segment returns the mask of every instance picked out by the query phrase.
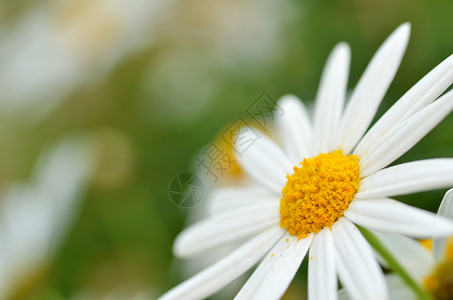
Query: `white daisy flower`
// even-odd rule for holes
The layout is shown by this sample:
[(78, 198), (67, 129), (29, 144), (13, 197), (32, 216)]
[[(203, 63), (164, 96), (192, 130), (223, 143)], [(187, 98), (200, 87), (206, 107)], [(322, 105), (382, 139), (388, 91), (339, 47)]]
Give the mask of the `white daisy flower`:
[(393, 200), (388, 197), (453, 185), (453, 159), (434, 159), (406, 163), (384, 169), (413, 146), (453, 110), (453, 91), (440, 96), (453, 82), (453, 55), (444, 61), (416, 84), (365, 134), (387, 89), (396, 73), (408, 41), (410, 25), (404, 24), (395, 30), (376, 53), (352, 93), (344, 111), (342, 107), (346, 94), (350, 52), (348, 45), (342, 42), (334, 49), (327, 62), (318, 91), (312, 125), (302, 103), (295, 96), (285, 96), (278, 102), (285, 114), (276, 120), (276, 126), (282, 141), (283, 149), (266, 137), (249, 128), (239, 132), (236, 143), (237, 151), (242, 154), (238, 159), (243, 170), (262, 187), (257, 190), (233, 188), (230, 192), (231, 201), (240, 203), (236, 207), (214, 215), (188, 228), (177, 237), (173, 250), (178, 257), (187, 258), (200, 254), (217, 246), (244, 240), (244, 244), (217, 262), (163, 295), (160, 299), (201, 299), (209, 296), (251, 268), (265, 257), (237, 295), (235, 299), (276, 299), (282, 296), (295, 275), (305, 255), (309, 250), (308, 299), (337, 299), (337, 274), (343, 286), (353, 299), (388, 299), (388, 293), (383, 273), (374, 256), (373, 251), (354, 223), (372, 229), (398, 233), (419, 238), (444, 236), (453, 233), (453, 225), (449, 220)]
[[(416, 282), (427, 291), (436, 299), (440, 300), (453, 298), (452, 277), (453, 279), (453, 235), (447, 238), (443, 237), (434, 238), (432, 245), (432, 252), (427, 247), (416, 241), (407, 237), (396, 234), (386, 233), (376, 233), (378, 238), (399, 262), (412, 278)], [(395, 274), (389, 274), (386, 278), (389, 288), (391, 299), (411, 299), (415, 300), (419, 298), (415, 293), (400, 277)], [(453, 188), (446, 193), (438, 211), (438, 215), (448, 218), (453, 219)]]

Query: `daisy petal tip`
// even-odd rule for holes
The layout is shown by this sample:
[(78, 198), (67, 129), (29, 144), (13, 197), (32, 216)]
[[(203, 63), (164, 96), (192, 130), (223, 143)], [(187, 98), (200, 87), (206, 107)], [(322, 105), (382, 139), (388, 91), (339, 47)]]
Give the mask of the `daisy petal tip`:
[(349, 45), (347, 42), (343, 41), (339, 42), (334, 46), (334, 47), (331, 53), (333, 54), (337, 54), (344, 57), (345, 56), (349, 57), (350, 55), (351, 50)]
[[(341, 42), (336, 44), (332, 51), (331, 51), (328, 59), (326, 65), (324, 72), (327, 73), (332, 73), (332, 67), (335, 71), (336, 77), (340, 76), (337, 71), (338, 69), (343, 70), (348, 70), (350, 62), (350, 53), (351, 53), (349, 45), (345, 42)], [(330, 77), (323, 73), (323, 77)], [(345, 74), (345, 78), (347, 78), (348, 71)]]
[(187, 256), (187, 254), (184, 250), (184, 243), (185, 245), (184, 237), (180, 235), (178, 235), (175, 240), (173, 244), (172, 249), (173, 254), (177, 257), (182, 258)]
[(453, 201), (453, 188), (452, 188), (448, 190), (445, 195), (445, 199), (449, 199), (445, 201), (451, 201), (449, 202)]
[(398, 33), (398, 35), (405, 36), (409, 37), (411, 30), (411, 26), (412, 26), (410, 22), (406, 22), (402, 24), (395, 30), (395, 33)]
[(449, 219), (452, 220), (453, 218), (453, 188), (449, 190), (448, 190), (445, 195), (442, 201), (438, 210), (438, 215)]
[(407, 29), (410, 30), (412, 25), (411, 22), (406, 22), (402, 24), (399, 26), (402, 27), (404, 26), (409, 28)]
[(335, 46), (334, 51), (338, 51), (342, 56), (346, 56), (349, 57), (350, 55), (351, 50), (349, 45), (348, 43), (343, 41), (344, 42), (340, 42)]
[(343, 68), (347, 68), (349, 66), (350, 62), (351, 52), (349, 44), (345, 42), (341, 42), (336, 45), (332, 51), (331, 57), (335, 59), (336, 61), (336, 65), (341, 65), (342, 67)]
[(193, 228), (189, 227), (183, 231), (179, 234), (176, 237), (172, 246), (172, 251), (175, 257), (182, 259), (193, 257), (193, 255), (198, 253), (193, 251), (194, 239), (197, 235), (198, 234), (194, 234), (194, 232)]
[(301, 102), (300, 98), (293, 94), (285, 94), (279, 98), (278, 102), (277, 102), (280, 107), (284, 109), (289, 107), (293, 107), (296, 105), (300, 105)]
[(284, 94), (284, 95), (280, 97), (279, 101), (285, 102), (288, 101), (300, 101), (299, 97), (296, 96), (296, 95), (289, 93), (288, 94)]
[(387, 40), (391, 44), (395, 43), (401, 45), (403, 49), (405, 49), (408, 43), (411, 31), (411, 24), (408, 22), (402, 24), (397, 28), (392, 33)]

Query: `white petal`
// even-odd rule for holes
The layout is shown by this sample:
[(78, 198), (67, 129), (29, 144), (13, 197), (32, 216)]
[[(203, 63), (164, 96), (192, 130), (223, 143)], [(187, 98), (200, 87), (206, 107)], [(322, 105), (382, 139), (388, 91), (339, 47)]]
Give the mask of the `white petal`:
[[(453, 219), (453, 189), (450, 189), (445, 195), (441, 203), (438, 211), (438, 215), (451, 219)], [(446, 239), (444, 238), (436, 238), (433, 242), (433, 252), (436, 259), (436, 260), (440, 260), (444, 257), (446, 244)]]
[(317, 299), (323, 299), (327, 300), (332, 299), (337, 299), (337, 280), (335, 267), (333, 241), (330, 229), (325, 228), (316, 234), (310, 247), (308, 273), (308, 299), (312, 300)]
[(422, 282), (422, 279), (428, 275), (434, 266), (435, 263), (433, 257), (430, 252), (417, 241), (413, 239), (400, 235), (392, 233), (386, 233), (374, 231), (373, 232), (391, 254), (413, 278), (416, 282)]
[[(416, 300), (418, 299), (416, 295), (404, 282), (397, 274), (391, 273), (393, 274), (386, 274), (385, 277), (386, 284), (388, 288), (389, 292), (389, 300)], [(346, 293), (347, 292), (343, 289), (338, 292), (338, 300), (348, 300), (353, 299)]]
[(281, 196), (281, 192), (287, 181), (286, 175), (293, 172), (292, 169), (293, 165), (287, 157), (276, 144), (264, 135), (249, 127), (241, 127), (235, 146), (238, 153), (242, 153), (237, 157), (240, 165), (247, 174), (257, 182), (276, 194)]
[(356, 300), (367, 299), (374, 299), (379, 300), (388, 299), (388, 293), (385, 285), (383, 273), (374, 257), (373, 250), (357, 228), (345, 218), (341, 218), (332, 226), (332, 233), (335, 250), (335, 260), (340, 281), (351, 298)]
[(453, 159), (430, 159), (406, 163), (390, 167), (379, 171), (361, 180), (359, 192), (356, 195), (357, 198), (377, 198), (409, 194), (435, 189), (453, 186)]
[(212, 192), (209, 198), (208, 209), (209, 214), (215, 214), (224, 212), (233, 209), (248, 205), (263, 203), (270, 201), (279, 201), (280, 197), (270, 194), (268, 190), (260, 187), (229, 187), (227, 188), (219, 188)]
[(408, 286), (404, 282), (399, 275), (395, 274), (387, 274), (385, 277), (387, 285), (389, 289), (390, 295), (390, 300), (400, 300), (402, 299), (407, 300), (417, 300), (418, 298), (417, 296), (412, 289)]
[(453, 233), (453, 222), (445, 218), (436, 215), (430, 212), (401, 203), (392, 199), (383, 199), (371, 200), (357, 200), (353, 201), (345, 212), (345, 216), (353, 222), (365, 227), (373, 229), (380, 230), (387, 232), (399, 233), (418, 238), (430, 238), (438, 236), (444, 236)]
[(345, 43), (340, 43), (334, 49), (330, 55), (324, 68), (319, 88), (316, 96), (314, 118), (314, 135), (315, 149), (314, 153), (326, 153), (335, 150), (336, 144), (337, 132), (341, 114), (343, 107), (346, 93), (349, 70), (350, 58), (350, 47)]
[(277, 116), (275, 118), (276, 129), (283, 145), (285, 151), (293, 165), (297, 165), (304, 159), (302, 158), (311, 156), (312, 152), (311, 146), (312, 142), (312, 128), (308, 114), (303, 102), (294, 95), (285, 95), (279, 100), (278, 105), (284, 113), (281, 117)]
[(296, 273), (309, 247), (312, 240), (312, 235), (300, 240), (298, 238), (287, 233), (274, 247), (268, 254), (249, 280), (244, 286), (236, 297), (236, 299), (279, 299), (283, 295)]
[(402, 122), (432, 102), (444, 92), (453, 82), (453, 55), (451, 55), (424, 77), (397, 101), (373, 126), (362, 139), (354, 150), (354, 154), (362, 157), (373, 145), (377, 143), (397, 124)]
[(352, 150), (363, 135), (370, 124), (399, 66), (408, 42), (410, 31), (410, 25), (406, 23), (397, 28), (386, 40), (376, 53), (356, 86), (346, 107), (342, 120), (338, 143), (339, 148), (343, 149), (344, 153), (348, 153)]
[(379, 144), (375, 144), (360, 160), (361, 170), (361, 176), (363, 177), (374, 173), (393, 162), (417, 143), (449, 114), (453, 108), (453, 91), (450, 91), (431, 104), (426, 107), (405, 121), (398, 125), (381, 140)]
[(438, 215), (448, 218), (453, 220), (453, 189), (449, 189), (451, 190), (448, 190), (443, 199), (441, 203), (438, 211)]
[(234, 299), (250, 299), (254, 296), (269, 272), (270, 272), (278, 260), (280, 260), (283, 255), (288, 248), (293, 242), (294, 237), (287, 232), (274, 246), (266, 255), (265, 257), (254, 272), (243, 286), (239, 292)]
[(350, 300), (352, 299), (346, 291), (345, 289), (340, 289), (342, 290), (339, 290), (337, 294), (338, 296), (338, 300)]
[(256, 262), (260, 260), (263, 256), (284, 233), (282, 229), (276, 226), (262, 233), (243, 245), (227, 256), (184, 282), (175, 287), (159, 298), (160, 300), (181, 299), (189, 300), (192, 299), (203, 299), (213, 294), (238, 277), (252, 267)]
[(346, 291), (345, 289), (342, 289), (338, 291), (338, 299), (341, 300), (350, 300), (352, 299)]
[(280, 204), (276, 202), (258, 204), (239, 208), (215, 215), (189, 227), (179, 234), (174, 243), (173, 250), (176, 256), (181, 257), (189, 257), (219, 245), (239, 240), (261, 231), (270, 226), (278, 224), (280, 218), (279, 209)]

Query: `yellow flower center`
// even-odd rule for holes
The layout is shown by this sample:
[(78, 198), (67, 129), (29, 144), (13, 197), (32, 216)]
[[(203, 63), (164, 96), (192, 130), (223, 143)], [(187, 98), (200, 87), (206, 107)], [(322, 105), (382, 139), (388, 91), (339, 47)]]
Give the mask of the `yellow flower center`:
[(305, 159), (300, 163), (300, 167), (295, 166), (293, 175), (287, 175), (288, 180), (282, 191), (283, 197), (281, 198), (280, 209), (281, 218), (280, 223), (281, 227), (286, 228), (290, 234), (298, 236), (300, 238), (306, 237), (310, 233), (316, 233), (325, 227), (331, 227), (344, 213), (353, 199), (359, 187), (360, 178), (359, 177), (360, 170), (358, 157), (354, 155), (343, 156), (341, 149), (330, 153), (323, 153), (315, 157), (309, 159)]
[(426, 290), (430, 292), (436, 300), (444, 300), (453, 299), (453, 236), (447, 239), (445, 255), (444, 259), (436, 265), (432, 274), (428, 276), (424, 279), (424, 283)]

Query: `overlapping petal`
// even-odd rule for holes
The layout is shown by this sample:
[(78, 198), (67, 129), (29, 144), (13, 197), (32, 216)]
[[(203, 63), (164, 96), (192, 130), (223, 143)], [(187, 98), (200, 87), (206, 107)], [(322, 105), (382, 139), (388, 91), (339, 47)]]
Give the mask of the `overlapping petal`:
[(420, 282), (433, 267), (435, 262), (430, 252), (418, 242), (415, 240), (398, 234), (373, 231), (373, 232), (383, 245), (412, 277), (415, 281)]
[(360, 183), (360, 189), (356, 195), (357, 198), (369, 198), (374, 199), (378, 198), (409, 194), (424, 191), (446, 187), (453, 186), (453, 159), (429, 159), (401, 164), (381, 170), (373, 174), (362, 179)]
[(308, 299), (326, 299), (324, 300), (336, 299), (337, 285), (337, 281), (334, 257), (334, 247), (332, 235), (330, 229), (324, 228), (315, 235), (309, 251), (308, 283)]
[(345, 216), (350, 220), (355, 223), (368, 228), (389, 232), (404, 234), (416, 238), (431, 238), (453, 234), (453, 222), (447, 219), (430, 212), (404, 204), (396, 200), (383, 198), (385, 199), (361, 200), (353, 201), (345, 212)]
[(279, 100), (278, 105), (283, 114), (275, 116), (275, 121), (277, 133), (285, 151), (293, 165), (297, 165), (305, 157), (309, 157), (313, 151), (312, 147), (313, 129), (306, 109), (302, 102), (295, 95), (285, 95)]
[(355, 149), (354, 154), (362, 157), (374, 144), (379, 144), (384, 136), (396, 125), (404, 121), (428, 105), (441, 95), (453, 82), (453, 55), (451, 55), (424, 77), (397, 101), (372, 127), (361, 140)]
[(258, 183), (277, 195), (281, 194), (281, 190), (286, 182), (286, 175), (292, 172), (293, 164), (279, 147), (271, 140), (255, 129), (248, 127), (243, 127), (238, 134), (235, 144), (235, 148), (239, 154), (237, 158), (240, 165), (245, 172)]
[(268, 190), (258, 186), (254, 187), (231, 187), (219, 188), (214, 191), (210, 196), (210, 201), (208, 204), (208, 212), (211, 214), (215, 214), (220, 213), (243, 206), (247, 205), (263, 203), (269, 201), (279, 201), (279, 196), (271, 195)]
[(284, 293), (298, 270), (301, 263), (307, 252), (313, 237), (312, 234), (304, 239), (300, 239), (287, 233), (280, 240), (269, 253), (248, 281), (243, 287), (235, 299), (279, 299)]
[[(453, 189), (450, 189), (445, 195), (441, 203), (438, 211), (438, 215), (442, 216), (451, 220), (453, 220)], [(433, 240), (433, 250), (434, 256), (437, 260), (441, 260), (444, 256), (445, 250), (446, 238), (444, 237), (439, 237)]]
[(183, 299), (188, 300), (203, 299), (211, 295), (241, 275), (253, 266), (256, 262), (260, 260), (264, 255), (284, 233), (280, 228), (275, 227), (256, 236), (224, 258), (189, 279), (178, 285), (160, 297), (159, 300)]
[(364, 177), (373, 174), (394, 161), (420, 141), (420, 140), (436, 126), (453, 110), (453, 91), (450, 91), (431, 104), (427, 106), (414, 115), (391, 130), (383, 139), (380, 143), (373, 146), (361, 158), (360, 164), (361, 166), (361, 176)]
[(315, 153), (325, 153), (335, 150), (338, 127), (345, 99), (350, 60), (350, 47), (345, 43), (339, 43), (333, 50), (329, 57), (325, 66), (316, 98), (314, 116), (314, 135)]
[(384, 96), (398, 69), (408, 42), (410, 31), (410, 24), (406, 23), (397, 28), (387, 39), (375, 54), (361, 78), (353, 91), (342, 118), (338, 142), (337, 146), (342, 149), (346, 153), (350, 153), (361, 138), (370, 124), (376, 112), (378, 107)]
[(332, 227), (332, 234), (335, 247), (335, 260), (340, 280), (343, 286), (351, 298), (355, 300), (370, 299), (374, 299), (379, 300), (388, 299), (388, 292), (385, 283), (384, 276), (374, 257), (372, 249), (360, 232), (351, 222), (344, 218), (340, 218)]
[(271, 202), (254, 205), (249, 205), (215, 215), (191, 226), (179, 234), (175, 241), (173, 249), (176, 256), (181, 257), (189, 257), (207, 250), (213, 247), (227, 243), (239, 240), (257, 233), (273, 225), (277, 225), (280, 219), (278, 202)]
[[(386, 285), (388, 286), (389, 294), (389, 300), (416, 300), (417, 296), (402, 280), (399, 275), (392, 273), (390, 274), (386, 274), (385, 277)], [(344, 289), (343, 289), (338, 292), (338, 300), (350, 300), (351, 298)]]

